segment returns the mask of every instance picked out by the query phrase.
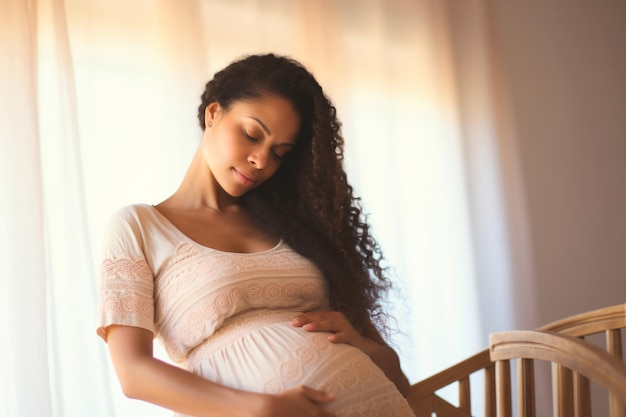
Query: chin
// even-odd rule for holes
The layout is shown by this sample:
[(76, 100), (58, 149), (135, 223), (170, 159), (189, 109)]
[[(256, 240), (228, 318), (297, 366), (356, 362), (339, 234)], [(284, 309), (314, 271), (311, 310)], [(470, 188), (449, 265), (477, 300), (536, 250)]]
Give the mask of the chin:
[(252, 188), (248, 189), (242, 190), (233, 190), (229, 191), (225, 190), (228, 195), (234, 198), (241, 198), (252, 190), (254, 189)]

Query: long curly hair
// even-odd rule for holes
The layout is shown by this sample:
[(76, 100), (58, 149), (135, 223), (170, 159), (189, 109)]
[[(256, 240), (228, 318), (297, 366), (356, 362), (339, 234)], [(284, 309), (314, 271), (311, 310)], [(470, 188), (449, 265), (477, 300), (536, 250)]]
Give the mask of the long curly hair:
[(204, 116), (206, 107), (216, 101), (226, 110), (237, 101), (257, 98), (267, 94), (283, 97), (291, 102), (301, 119), (301, 127), (293, 149), (283, 160), (280, 169), (267, 181), (241, 198), (241, 203), (246, 206), (257, 226), (271, 236), (282, 239), (297, 252), (314, 262), (326, 278), (330, 295), (331, 306), (345, 315), (355, 328), (365, 335), (379, 340), (378, 335), (388, 336), (388, 317), (381, 304), (384, 293), (392, 287), (383, 264), (383, 258), (379, 245), (372, 235), (358, 198), (354, 194), (343, 167), (344, 143), (336, 109), (313, 76), (302, 64), (288, 57), (267, 54), (246, 56), (216, 73), (213, 79), (207, 83), (198, 112), (200, 127), (205, 130)]

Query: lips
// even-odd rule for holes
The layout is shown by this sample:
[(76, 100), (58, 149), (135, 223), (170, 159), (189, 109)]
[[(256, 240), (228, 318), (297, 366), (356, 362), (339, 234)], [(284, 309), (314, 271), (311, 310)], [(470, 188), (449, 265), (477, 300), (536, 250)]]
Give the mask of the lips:
[(242, 184), (246, 186), (250, 186), (254, 185), (257, 181), (256, 177), (254, 175), (246, 173), (241, 172), (234, 168), (233, 167), (233, 172), (235, 176)]

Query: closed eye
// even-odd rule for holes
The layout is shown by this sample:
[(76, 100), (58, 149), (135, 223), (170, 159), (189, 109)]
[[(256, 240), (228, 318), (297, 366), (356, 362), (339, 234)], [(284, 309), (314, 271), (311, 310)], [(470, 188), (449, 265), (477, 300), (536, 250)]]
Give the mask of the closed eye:
[(250, 135), (244, 128), (243, 130), (243, 134), (246, 138), (247, 139), (252, 142), (257, 142), (259, 139), (255, 137)]
[(289, 152), (293, 146), (294, 145), (288, 144), (280, 144), (275, 147), (272, 151), (272, 155), (279, 160), (282, 160)]

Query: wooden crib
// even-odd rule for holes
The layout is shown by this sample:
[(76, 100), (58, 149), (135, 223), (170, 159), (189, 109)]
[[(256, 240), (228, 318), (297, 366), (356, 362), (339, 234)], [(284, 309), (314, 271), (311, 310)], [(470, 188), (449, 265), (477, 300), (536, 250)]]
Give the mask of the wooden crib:
[[(552, 403), (555, 417), (591, 417), (590, 381), (606, 391), (609, 403), (610, 417), (626, 417), (626, 367), (622, 351), (622, 334), (626, 326), (626, 303), (580, 314), (557, 321), (533, 331), (513, 331), (490, 334), (489, 348), (426, 379), (412, 385), (407, 398), (417, 417), (478, 417), (472, 409), (472, 391), (481, 392), (484, 399), (484, 417), (534, 417), (536, 413), (535, 388), (536, 382), (535, 363), (546, 362), (551, 364)], [(453, 385), (458, 389), (457, 404), (452, 404), (437, 394), (440, 389)], [(584, 339), (604, 332), (606, 350)], [(471, 376), (477, 373), (483, 373), (482, 384), (478, 387), (472, 386)], [(515, 372), (511, 372), (511, 363), (516, 365)], [(514, 383), (512, 373), (517, 376)], [(516, 402), (515, 413), (512, 407)]]

